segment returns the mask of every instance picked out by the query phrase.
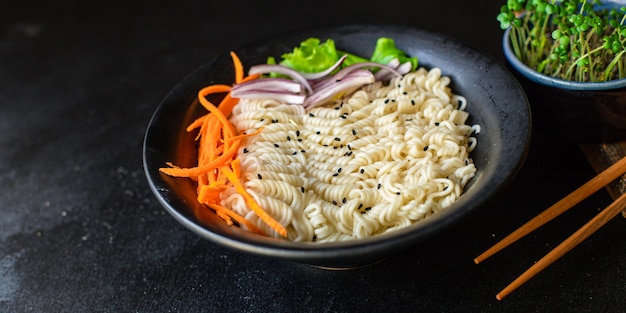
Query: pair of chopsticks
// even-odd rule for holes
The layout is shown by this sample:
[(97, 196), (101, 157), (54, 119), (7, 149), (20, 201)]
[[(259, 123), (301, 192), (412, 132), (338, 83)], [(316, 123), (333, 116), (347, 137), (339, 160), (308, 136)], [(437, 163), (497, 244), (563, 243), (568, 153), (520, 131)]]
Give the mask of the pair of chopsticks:
[[(474, 259), (474, 263), (478, 264), (551, 220), (566, 211), (616, 179), (626, 172), (626, 156), (606, 169), (559, 201), (548, 208)], [(620, 212), (626, 208), (626, 192), (569, 237), (542, 258), (496, 295), (497, 300), (501, 300), (558, 259), (564, 255), (599, 229)]]

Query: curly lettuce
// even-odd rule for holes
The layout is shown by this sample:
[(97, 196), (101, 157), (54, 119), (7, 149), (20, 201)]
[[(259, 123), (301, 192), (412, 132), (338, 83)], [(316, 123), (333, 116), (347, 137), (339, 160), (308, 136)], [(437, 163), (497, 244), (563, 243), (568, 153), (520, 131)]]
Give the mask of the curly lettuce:
[[(402, 63), (411, 62), (413, 71), (417, 68), (418, 62), (418, 57), (409, 57), (406, 52), (397, 47), (394, 40), (390, 38), (382, 37), (377, 40), (373, 53), (369, 59), (364, 57), (336, 49), (334, 40), (328, 39), (323, 42), (318, 38), (309, 38), (302, 42), (290, 52), (282, 55), (280, 63), (281, 64), (302, 72), (311, 73), (320, 72), (328, 68), (338, 61), (344, 55), (348, 55), (342, 64), (342, 68), (353, 64), (371, 61), (386, 65), (392, 60), (396, 58)], [(276, 60), (272, 58), (268, 58), (268, 64), (275, 64)]]
[(412, 65), (411, 71), (415, 70), (418, 64), (418, 60), (417, 57), (409, 57), (406, 52), (402, 50), (397, 47), (394, 40), (390, 38), (383, 37), (378, 39), (376, 44), (375, 49), (370, 59), (371, 61), (383, 64), (387, 64), (391, 61), (396, 58), (400, 61), (400, 65), (406, 62), (410, 62)]

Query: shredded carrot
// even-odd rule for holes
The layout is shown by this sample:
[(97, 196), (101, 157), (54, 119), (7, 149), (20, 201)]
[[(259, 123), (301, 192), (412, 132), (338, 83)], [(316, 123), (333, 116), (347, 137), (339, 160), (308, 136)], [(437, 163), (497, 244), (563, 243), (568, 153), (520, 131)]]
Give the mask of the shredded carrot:
[[(233, 86), (222, 84), (214, 84), (202, 88), (198, 93), (198, 101), (209, 112), (198, 118), (188, 125), (187, 132), (199, 130), (195, 140), (198, 142), (198, 166), (187, 168), (181, 168), (170, 162), (166, 163), (168, 167), (159, 168), (162, 173), (176, 177), (185, 177), (197, 181), (197, 200), (213, 210), (216, 214), (229, 225), (245, 226), (248, 230), (260, 234), (265, 234), (257, 226), (232, 210), (220, 205), (221, 195), (226, 189), (234, 187), (236, 191), (242, 195), (248, 207), (259, 216), (259, 218), (275, 231), (282, 236), (287, 236), (286, 228), (264, 211), (245, 188), (241, 179), (240, 161), (237, 157), (238, 152), (247, 137), (256, 135), (261, 132), (262, 128), (251, 134), (239, 134), (228, 118), (239, 99), (231, 97), (230, 92)], [(243, 66), (236, 53), (231, 52), (235, 73), (235, 84), (259, 78), (259, 74), (245, 76)], [(207, 95), (224, 94), (225, 96), (217, 106), (207, 99)], [(195, 212), (199, 219), (205, 222), (209, 220), (205, 212)]]
[(278, 233), (283, 236), (286, 236), (286, 229), (279, 223), (275, 220), (256, 203), (250, 194), (246, 192), (245, 188), (239, 179), (233, 172), (230, 167), (222, 167), (221, 172), (223, 172), (226, 176), (229, 179), (236, 189), (244, 198), (249, 207), (267, 224), (271, 227)]
[[(218, 108), (225, 114), (223, 115), (229, 116), (231, 113), (234, 106), (240, 101), (236, 98), (232, 98), (229, 93), (220, 104)], [(256, 79), (260, 77), (260, 74), (254, 74), (248, 76), (243, 79), (242, 78), (242, 82), (246, 82), (247, 81)]]
[(232, 58), (235, 71), (235, 83), (241, 83), (244, 77), (244, 72), (243, 65), (240, 59), (235, 52), (231, 51), (230, 54), (231, 58)]
[(242, 225), (244, 225), (251, 231), (258, 234), (265, 235), (263, 231), (261, 230), (255, 225), (253, 223), (242, 217), (238, 214), (227, 208), (216, 204), (209, 204), (208, 206), (215, 210), (217, 212), (221, 212), (233, 219), (237, 222)]

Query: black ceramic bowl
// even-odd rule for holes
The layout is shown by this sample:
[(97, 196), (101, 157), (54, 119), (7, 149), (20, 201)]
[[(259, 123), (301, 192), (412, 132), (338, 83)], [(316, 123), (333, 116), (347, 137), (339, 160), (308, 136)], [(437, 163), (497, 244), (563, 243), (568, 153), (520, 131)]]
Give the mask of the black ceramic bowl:
[(195, 135), (184, 130), (195, 117), (205, 113), (194, 100), (200, 88), (213, 83), (233, 83), (232, 62), (227, 52), (211, 62), (201, 66), (173, 88), (156, 110), (145, 135), (144, 150), (144, 167), (151, 188), (162, 205), (181, 223), (198, 234), (218, 244), (244, 252), (325, 267), (342, 268), (370, 264), (450, 229), (457, 222), (483, 206), (510, 183), (520, 168), (529, 147), (531, 123), (529, 107), (523, 91), (512, 75), (499, 64), (450, 38), (411, 28), (390, 26), (350, 26), (337, 28), (314, 30), (288, 34), (263, 40), (235, 50), (246, 66), (265, 62), (268, 55), (278, 57), (309, 37), (333, 38), (338, 48), (361, 55), (370, 55), (376, 40), (384, 36), (393, 38), (400, 48), (419, 58), (420, 65), (427, 68), (438, 67), (453, 80), (451, 88), (468, 99), (468, 111), (471, 116), (469, 124), (481, 124), (482, 132), (477, 136), (478, 145), (471, 155), (477, 167), (477, 174), (468, 185), (465, 192), (454, 205), (422, 222), (394, 232), (365, 239), (338, 243), (298, 243), (264, 237), (233, 227), (228, 227), (212, 212), (208, 214), (213, 223), (204, 224), (194, 215), (197, 210), (205, 210), (196, 200), (196, 186), (191, 180), (164, 176), (157, 170), (169, 161), (182, 166), (194, 166), (196, 160)]
[(540, 74), (523, 63), (515, 56), (509, 38), (510, 30), (505, 30), (502, 43), (504, 55), (511, 70), (522, 86), (528, 98), (533, 114), (533, 125), (536, 131), (558, 140), (564, 140), (576, 143), (587, 144), (609, 143), (626, 140), (626, 79), (603, 82), (580, 82), (568, 81)]

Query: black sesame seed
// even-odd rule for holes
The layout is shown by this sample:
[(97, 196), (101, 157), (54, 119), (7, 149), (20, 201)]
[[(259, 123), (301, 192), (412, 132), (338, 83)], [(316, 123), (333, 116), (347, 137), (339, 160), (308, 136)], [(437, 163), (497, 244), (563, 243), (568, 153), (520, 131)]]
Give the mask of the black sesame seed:
[(352, 132), (353, 135), (356, 135), (356, 130), (353, 129)]
[(333, 149), (337, 149), (338, 147), (337, 146), (333, 146)]
[(345, 204), (347, 201), (348, 200), (344, 197), (342, 200), (342, 204), (343, 202)]
[(382, 185), (380, 182), (377, 186), (377, 189), (381, 189)]
[(261, 174), (257, 174), (258, 179), (262, 179), (262, 175)]
[(337, 173), (340, 173), (342, 170), (342, 168), (338, 168)]
[(297, 155), (297, 151), (295, 151), (294, 150), (293, 155)]
[(366, 214), (366, 212), (365, 211), (361, 211), (360, 214)]
[(298, 138), (297, 140), (298, 142), (302, 142), (303, 141), (302, 138)]
[(331, 176), (336, 177), (340, 174), (336, 173), (335, 173)]
[(351, 146), (348, 144), (347, 147), (349, 150), (352, 150)]
[(390, 100), (389, 99), (385, 99), (384, 103), (386, 104), (389, 103)]
[(429, 148), (430, 147), (426, 146), (423, 148), (423, 151), (427, 151)]
[(345, 115), (341, 115), (340, 118), (343, 119), (347, 119), (347, 116)]
[(316, 133), (317, 135), (321, 135), (319, 134), (322, 132), (318, 131)]
[(415, 105), (415, 101), (413, 98), (411, 101), (412, 106), (413, 105)]
[(262, 122), (266, 119), (262, 118), (261, 117), (260, 122)]
[(289, 136), (287, 136), (287, 141), (291, 141), (291, 137)]
[(328, 147), (328, 144), (325, 144), (322, 146), (327, 147)]
[(338, 110), (341, 108), (338, 106), (333, 109)]
[(372, 209), (371, 207), (367, 207), (366, 206), (365, 211), (368, 211)]
[(298, 130), (296, 130), (296, 136), (300, 136), (300, 131)]
[(279, 145), (275, 143), (274, 146), (278, 148), (279, 146)]
[(247, 148), (244, 148), (243, 151), (243, 153), (248, 153), (249, 152)]
[(393, 102), (396, 102), (396, 100), (394, 99), (390, 100)]
[(358, 209), (360, 210), (363, 206), (362, 202), (360, 205), (359, 203)]
[(400, 192), (396, 192), (396, 195), (400, 195), (401, 193)]
[(303, 187), (300, 188), (300, 189), (303, 194), (305, 192), (305, 188)]
[(278, 123), (278, 120), (276, 119), (272, 119), (271, 122), (274, 123)]
[(409, 93), (405, 91), (401, 93), (404, 95), (407, 95)]
[(435, 126), (439, 126), (441, 124), (439, 122), (435, 122), (434, 124)]
[(341, 141), (341, 139), (337, 137), (335, 137), (334, 140), (337, 141)]
[(331, 202), (335, 205), (337, 205), (337, 202), (334, 200)]
[(363, 174), (365, 170), (362, 168), (360, 171), (361, 174)]
[(301, 153), (305, 153), (306, 151), (305, 150), (301, 150)]
[(448, 186), (445, 186), (443, 189), (444, 191), (448, 189)]
[(309, 113), (310, 118), (311, 117), (315, 117), (316, 116), (312, 113)]

